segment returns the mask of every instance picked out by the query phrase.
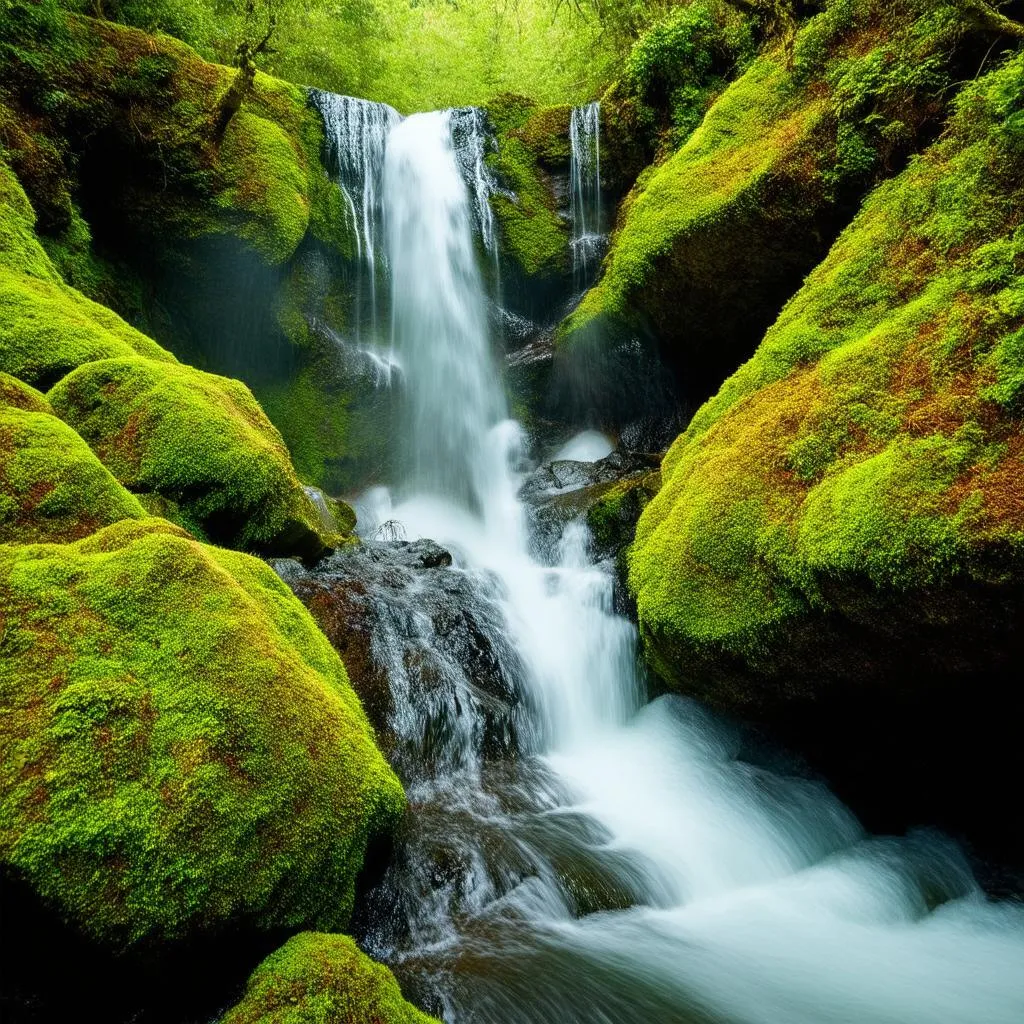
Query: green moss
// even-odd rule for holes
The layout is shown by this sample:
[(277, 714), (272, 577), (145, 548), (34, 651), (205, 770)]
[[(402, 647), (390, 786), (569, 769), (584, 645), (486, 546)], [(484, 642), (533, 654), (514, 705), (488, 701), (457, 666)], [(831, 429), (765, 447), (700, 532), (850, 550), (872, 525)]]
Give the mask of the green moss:
[(143, 518), (143, 508), (116, 480), (72, 429), (53, 416), (43, 412), (7, 407), (0, 411), (0, 543), (59, 542), (79, 539), (120, 520)]
[(642, 629), (660, 671), (677, 680), (699, 664), (713, 672), (738, 659), (755, 673), (764, 671), (820, 616), (841, 613), (863, 623), (915, 607), (932, 589), (968, 579), (998, 588), (1024, 553), (1024, 496), (1020, 482), (1024, 452), (1017, 389), (1024, 352), (1024, 264), (1021, 260), (1019, 212), (1024, 206), (1024, 139), (1018, 121), (1024, 101), (1024, 54), (962, 91), (945, 136), (897, 178), (879, 187), (769, 332), (754, 355), (697, 414), (663, 461), (664, 486), (641, 517), (631, 561), (631, 584), (637, 595)]
[(114, 313), (56, 280), (45, 280), (0, 268), (0, 368), (28, 382), (47, 387), (75, 368), (93, 360), (136, 355), (173, 365), (175, 358), (154, 342), (130, 326)]
[(243, 1000), (224, 1015), (220, 1024), (365, 1024), (437, 1024), (434, 1020), (404, 1000), (397, 982), (389, 970), (363, 954), (348, 936), (306, 932), (294, 937), (259, 966), (250, 979)]
[(507, 194), (497, 193), (491, 196), (491, 205), (500, 227), (504, 253), (528, 276), (562, 274), (568, 270), (568, 228), (557, 212), (555, 198), (548, 176), (541, 166), (541, 160), (557, 165), (563, 152), (568, 153), (568, 107), (538, 109), (521, 97), (498, 97), (486, 110), (497, 129), (497, 152), (488, 155), (488, 162)]
[(636, 524), (643, 510), (660, 488), (660, 471), (654, 471), (619, 482), (605, 492), (587, 509), (586, 520), (596, 547), (602, 551), (618, 551), (631, 542)]
[[(683, 345), (680, 360), (697, 358), (712, 381), (750, 354), (752, 341), (771, 321), (783, 299), (824, 253), (822, 238), (831, 235), (844, 210), (876, 180), (890, 173), (934, 126), (959, 77), (959, 63), (987, 40), (956, 2), (926, 3), (922, 0), (836, 0), (800, 30), (791, 67), (782, 48), (762, 55), (717, 100), (685, 144), (645, 177), (625, 202), (600, 281), (557, 332), (563, 350), (649, 325), (669, 349)], [(704, 53), (692, 21), (703, 7), (695, 5), (676, 15), (687, 28), (681, 42)]]
[(248, 556), (205, 546), (160, 519), (120, 523), (74, 544), (0, 547), (1, 699), (6, 721), (0, 765), (0, 857), (66, 918), (94, 938), (116, 945), (201, 934), (231, 922), (263, 927), (344, 926), (352, 905), (352, 888), (368, 836), (391, 825), (403, 807), (402, 789), (374, 745), (372, 733), (340, 660), (296, 598), (265, 564)]
[(27, 384), (8, 374), (0, 372), (0, 411), (9, 408), (21, 409), (30, 412), (53, 414), (53, 409), (43, 394)]
[(217, 542), (278, 554), (302, 554), (311, 558), (324, 551), (317, 514), (299, 484), (283, 441), (247, 388), (239, 382), (176, 364), (164, 364), (136, 358), (89, 362), (61, 381), (48, 395), (57, 412), (77, 429), (119, 480), (133, 491), (156, 493), (175, 502)]
[(227, 187), (217, 201), (229, 213), (239, 211), (247, 215), (238, 228), (238, 233), (272, 264), (280, 263), (291, 257), (308, 228), (310, 207), (306, 175), (293, 142), (280, 126), (269, 120), (246, 111), (240, 111), (229, 124), (219, 152)]
[(35, 213), (19, 181), (11, 169), (0, 160), (0, 267), (36, 278), (43, 281), (58, 281), (58, 276), (35, 233)]

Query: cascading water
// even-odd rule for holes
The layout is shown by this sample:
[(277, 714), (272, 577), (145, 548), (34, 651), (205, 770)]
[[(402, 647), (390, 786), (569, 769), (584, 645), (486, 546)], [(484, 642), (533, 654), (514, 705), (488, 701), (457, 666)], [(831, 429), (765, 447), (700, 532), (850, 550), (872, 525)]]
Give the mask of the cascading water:
[(310, 99), (324, 120), (328, 164), (333, 169), (345, 201), (356, 246), (357, 273), (355, 278), (353, 320), (356, 344), (360, 343), (364, 324), (370, 332), (370, 344), (375, 340), (378, 310), (377, 284), (381, 258), (382, 206), (380, 191), (386, 141), (391, 130), (402, 118), (397, 111), (388, 105), (314, 89), (310, 91)]
[(572, 231), (571, 243), (574, 283), (577, 292), (582, 291), (593, 283), (606, 240), (602, 224), (600, 165), (600, 103), (595, 101), (584, 106), (572, 108), (570, 120), (570, 215)]
[[(491, 648), (521, 692), (517, 747), (488, 756), (476, 741), (478, 705), (457, 696), (473, 679), (456, 678), (447, 710), (431, 704), (430, 719), (448, 714), (458, 756), (418, 759), (408, 751), (429, 741), (415, 725), (418, 710), (407, 673), (430, 659), (404, 652), (390, 669), (412, 811), (406, 841), (370, 904), (377, 910), (364, 938), (370, 950), (391, 964), (407, 989), (451, 1022), (698, 1024), (1018, 1024), (1024, 1017), (1024, 907), (986, 902), (956, 848), (938, 838), (873, 839), (821, 784), (775, 773), (742, 758), (741, 735), (686, 700), (667, 696), (645, 705), (632, 624), (613, 612), (611, 578), (588, 559), (588, 536), (581, 522), (566, 527), (551, 566), (531, 559), (515, 470), (520, 433), (507, 414), (487, 335), (482, 280), (474, 262), (471, 198), (453, 140), (453, 113), (410, 116), (388, 137), (384, 191), (392, 282), (394, 343), (407, 367), (409, 471), (395, 507), (378, 491), (379, 515), (397, 520), (408, 535), (434, 538), (455, 552), (457, 565), (444, 571), (478, 580)], [(424, 602), (412, 583), (380, 627), (430, 645), (431, 629), (408, 625)]]

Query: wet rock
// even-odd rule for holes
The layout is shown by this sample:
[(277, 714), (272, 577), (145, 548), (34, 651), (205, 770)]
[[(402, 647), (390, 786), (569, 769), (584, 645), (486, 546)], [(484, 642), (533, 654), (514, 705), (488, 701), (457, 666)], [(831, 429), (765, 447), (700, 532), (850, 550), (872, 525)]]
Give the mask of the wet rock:
[(635, 524), (641, 512), (660, 485), (659, 458), (657, 454), (628, 451), (621, 448), (594, 462), (559, 460), (541, 466), (526, 479), (519, 494), (526, 504), (534, 554), (543, 560), (555, 561), (559, 540), (566, 524), (576, 519), (585, 518), (590, 529), (592, 554), (596, 560), (615, 558), (632, 539)]
[(514, 755), (518, 748), (522, 664), (508, 637), (498, 584), (490, 575), (457, 568), (449, 551), (429, 540), (368, 543), (340, 550), (311, 570), (292, 560), (277, 561), (273, 567), (309, 609), (342, 658), (386, 752), (405, 778), (427, 777), (440, 768), (465, 766), (483, 758)]

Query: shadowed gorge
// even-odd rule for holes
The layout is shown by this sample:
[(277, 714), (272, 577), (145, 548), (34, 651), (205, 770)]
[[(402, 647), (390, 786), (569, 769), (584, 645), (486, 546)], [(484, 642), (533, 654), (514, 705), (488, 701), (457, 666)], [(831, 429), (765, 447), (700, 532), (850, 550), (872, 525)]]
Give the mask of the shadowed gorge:
[(1024, 595), (1024, 6), (1013, 0), (645, 0), (636, 3), (365, 0), (0, 0), (0, 1015), (12, 1024), (53, 1024), (86, 1013), (120, 1024), (1004, 1024), (1024, 1020), (1024, 835), (1015, 812)]

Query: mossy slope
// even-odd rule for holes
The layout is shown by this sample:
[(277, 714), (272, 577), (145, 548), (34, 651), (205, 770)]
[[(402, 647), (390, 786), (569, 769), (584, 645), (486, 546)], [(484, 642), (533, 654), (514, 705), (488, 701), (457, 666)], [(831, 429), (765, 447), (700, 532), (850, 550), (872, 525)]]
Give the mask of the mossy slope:
[[(349, 297), (321, 294), (320, 280), (305, 273), (305, 263), (329, 264), (331, 280), (344, 283), (354, 243), (340, 190), (322, 165), (323, 127), (304, 90), (262, 74), (220, 138), (215, 130), (221, 100), (236, 71), (207, 62), (179, 41), (94, 19), (66, 15), (52, 0), (43, 0), (30, 19), (13, 19), (0, 30), (0, 61), (6, 74), (0, 90), (0, 122), (9, 158), (39, 215), (39, 231), (46, 251), (34, 244), (51, 273), (112, 308), (187, 362), (243, 380), (268, 401), (268, 410), (294, 450), (306, 481), (336, 490), (374, 475), (381, 439), (364, 425), (361, 410), (379, 406), (362, 379), (343, 371), (330, 341), (311, 339), (307, 320), (344, 328)], [(81, 360), (127, 356), (139, 336), (109, 338), (77, 323), (78, 304), (62, 316), (73, 330), (53, 335), (66, 348), (75, 342), (74, 358), (10, 364), (46, 388)], [(16, 294), (20, 316), (40, 318), (46, 303), (64, 298), (63, 290), (37, 284)]]
[(403, 999), (398, 983), (387, 968), (371, 961), (348, 936), (307, 932), (295, 936), (260, 965), (250, 979), (243, 999), (223, 1016), (221, 1024), (386, 1024), (438, 1024), (435, 1020), (420, 1011)]
[(763, 54), (720, 96), (683, 146), (644, 176), (625, 202), (601, 280), (562, 326), (559, 337), (563, 362), (652, 332), (677, 373), (686, 400), (702, 402), (754, 347), (805, 273), (819, 261), (869, 185), (890, 173), (936, 127), (944, 102), (968, 64), (974, 72), (995, 34), (966, 15), (963, 4), (920, 0), (831, 0), (824, 12), (808, 21), (797, 36), (792, 64), (782, 46)]
[(945, 136), (894, 180), (879, 187), (769, 332), (754, 357), (701, 409), (663, 461), (664, 487), (640, 518), (630, 572), (645, 643), (661, 673), (731, 706), (770, 701), (836, 683), (890, 681), (897, 665), (910, 686), (931, 675), (1006, 668), (1013, 646), (1012, 601), (1024, 552), (1022, 393), (1024, 389), (1024, 121), (1024, 55), (963, 90)]
[(204, 546), (164, 521), (121, 522), (72, 545), (0, 546), (0, 692), (6, 720), (0, 771), (0, 857), (73, 924), (100, 941), (117, 945), (200, 934), (232, 922), (261, 927), (343, 927), (351, 908), (353, 883), (368, 836), (389, 826), (403, 806), (402, 789), (376, 748), (370, 728), (338, 657), (297, 600), (265, 564), (246, 555)]
[(78, 540), (99, 528), (122, 520), (143, 518), (145, 514), (139, 502), (124, 489), (77, 434), (57, 418), (44, 412), (0, 406), (0, 544)]

